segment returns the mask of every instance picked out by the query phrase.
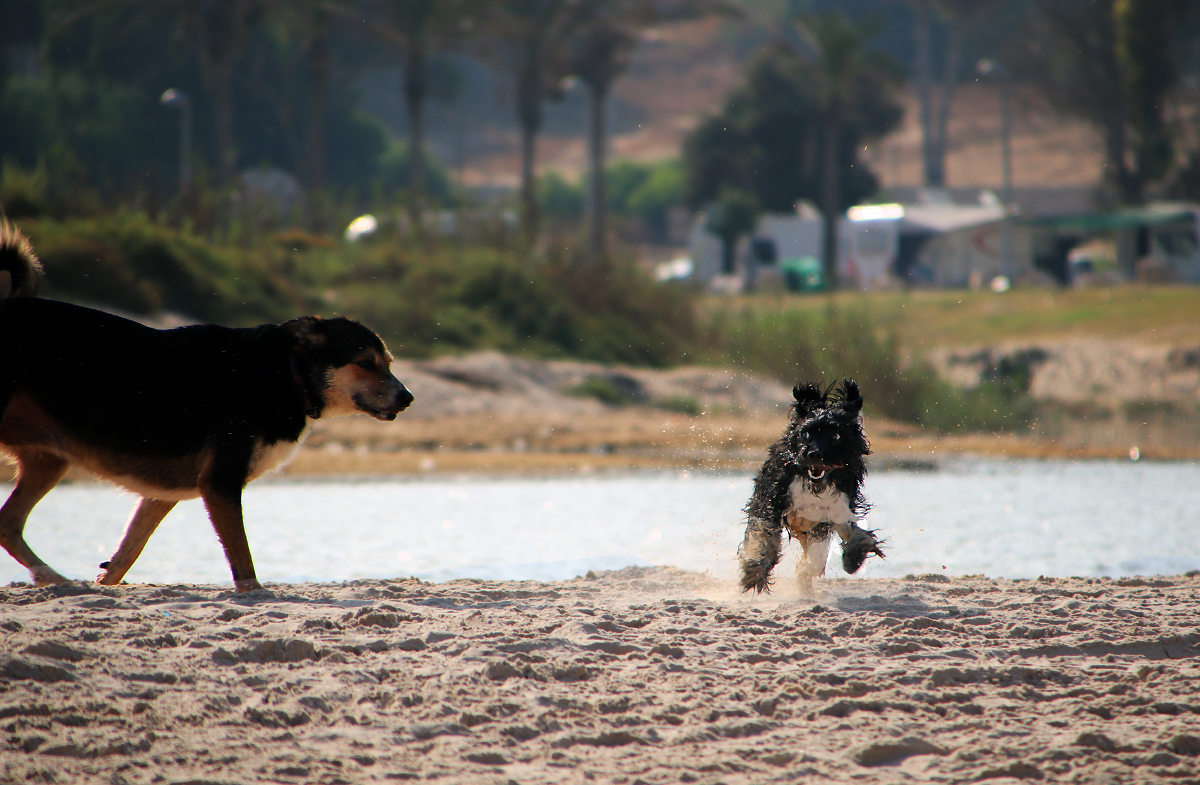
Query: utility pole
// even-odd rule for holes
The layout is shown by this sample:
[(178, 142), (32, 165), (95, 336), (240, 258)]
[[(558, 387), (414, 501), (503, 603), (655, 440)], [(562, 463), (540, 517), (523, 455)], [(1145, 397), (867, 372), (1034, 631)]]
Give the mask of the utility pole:
[(181, 109), (180, 164), (180, 191), (181, 197), (185, 197), (189, 194), (191, 176), (190, 163), (192, 139), (192, 112), (190, 100), (186, 94), (179, 90), (169, 89), (161, 95), (160, 103), (165, 106)]
[(977, 63), (977, 72), (984, 77), (994, 77), (999, 80), (1001, 91), (1001, 127), (1002, 189), (1001, 199), (1004, 210), (1002, 233), (1003, 274), (1011, 283), (1012, 279), (1012, 214), (1013, 210), (1011, 136), (1011, 120), (1012, 86), (1011, 71), (1001, 63), (993, 59), (985, 58)]

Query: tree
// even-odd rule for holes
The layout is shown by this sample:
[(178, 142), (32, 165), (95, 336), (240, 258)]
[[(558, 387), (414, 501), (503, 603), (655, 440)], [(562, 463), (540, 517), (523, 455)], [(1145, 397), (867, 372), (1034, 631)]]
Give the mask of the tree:
[(722, 241), (722, 273), (731, 274), (735, 272), (735, 251), (738, 240), (743, 236), (753, 231), (757, 224), (761, 209), (759, 202), (752, 194), (733, 187), (726, 187), (722, 191), (719, 199), (709, 214), (705, 227), (707, 231), (716, 236)]
[[(274, 110), (279, 119), (281, 134), (299, 173), (310, 191), (318, 191), (325, 186), (326, 173), (325, 127), (330, 74), (333, 58), (328, 35), (332, 22), (328, 0), (295, 0), (273, 7), (264, 26), (268, 30), (267, 43), (252, 48), (248, 83)], [(297, 96), (303, 97), (303, 131), (297, 130)]]
[(588, 138), (589, 184), (588, 247), (593, 263), (606, 256), (607, 218), (605, 164), (607, 140), (606, 131), (606, 112), (608, 96), (613, 82), (628, 66), (636, 40), (630, 31), (607, 20), (593, 21), (575, 40), (571, 53), (571, 69), (589, 88), (589, 133)]
[(349, 9), (334, 9), (343, 16), (359, 23), (374, 37), (401, 52), (404, 73), (402, 90), (410, 122), (411, 215), (415, 231), (420, 232), (426, 192), (424, 129), (424, 105), (429, 93), (428, 58), (433, 51), (458, 43), (472, 32), (480, 4), (477, 0), (368, 0), (369, 20), (363, 21), (360, 15)]
[(177, 20), (179, 38), (196, 43), (203, 83), (213, 102), (214, 126), (217, 145), (217, 169), (221, 182), (227, 185), (233, 182), (238, 161), (235, 127), (234, 94), (235, 67), (242, 56), (253, 32), (268, 11), (270, 0), (97, 0), (93, 2), (66, 3), (64, 13), (55, 26), (56, 31), (64, 29), (87, 17), (99, 14), (115, 7), (130, 6), (138, 9), (135, 15), (164, 14)]
[(684, 142), (685, 202), (696, 210), (717, 199), (725, 185), (752, 192), (766, 211), (791, 212), (799, 200), (821, 201), (822, 162), (831, 154), (836, 156), (842, 209), (860, 201), (877, 190), (877, 180), (857, 157), (865, 144), (897, 127), (902, 116), (891, 80), (861, 78), (845, 104), (840, 145), (829, 153), (822, 133), (816, 64), (801, 57), (794, 49), (778, 41), (753, 59), (746, 70), (745, 81), (728, 98), (722, 113), (701, 122)]
[(630, 64), (639, 28), (666, 21), (690, 18), (715, 13), (735, 15), (736, 9), (719, 0), (578, 0), (576, 8), (578, 14), (576, 32), (568, 46), (568, 69), (587, 86), (589, 93), (589, 197), (588, 246), (591, 262), (597, 263), (606, 257), (607, 229), (605, 163), (607, 150), (606, 107), (612, 85)]
[[(308, 186), (320, 187), (320, 179), (364, 192), (379, 175), (379, 158), (386, 147), (386, 129), (358, 109), (352, 91), (331, 86), (309, 90), (319, 68), (307, 49), (307, 41), (325, 39), (333, 51), (328, 52), (330, 79), (342, 84), (366, 60), (377, 57), (377, 50), (325, 26), (310, 34), (302, 31), (304, 11), (324, 11), (334, 0), (264, 0), (262, 16), (250, 30), (233, 67), (231, 120), (233, 157), (224, 153), (216, 134), (214, 95), (201, 69), (199, 13), (210, 7), (196, 0), (0, 0), (0, 9), (7, 5), (39, 11), (38, 27), (0, 25), (0, 36), (37, 58), (1, 58), (9, 67), (0, 71), (0, 159), (30, 170), (45, 161), (48, 208), (59, 212), (94, 201), (133, 198), (153, 209), (176, 190), (180, 139), (179, 118), (159, 103), (165, 87), (175, 88), (192, 99), (196, 120), (193, 151), (214, 164), (199, 170), (202, 181), (215, 184), (220, 160), (275, 166), (297, 172)], [(218, 217), (211, 202), (188, 204), (194, 225), (204, 231)], [(4, 13), (2, 18), (21, 20), (21, 14)]]
[(1141, 185), (1159, 180), (1169, 173), (1175, 157), (1172, 135), (1165, 118), (1167, 98), (1179, 79), (1179, 70), (1172, 56), (1174, 48), (1171, 44), (1187, 15), (1196, 11), (1195, 0), (1137, 0), (1118, 3), (1115, 9), (1119, 34), (1118, 47), (1126, 75), (1125, 88), (1129, 96), (1128, 120), (1134, 139), (1134, 157), (1137, 177)]
[(1165, 99), (1179, 77), (1170, 55), (1173, 36), (1195, 4), (1185, 0), (1095, 0), (1089, 3), (1072, 0), (1034, 0), (1036, 15), (1030, 27), (1030, 45), (1025, 68), (1057, 105), (1094, 125), (1104, 136), (1106, 156), (1105, 179), (1116, 202), (1139, 202), (1146, 184), (1163, 176), (1173, 161), (1172, 143), (1164, 120)]
[(838, 251), (838, 222), (842, 209), (841, 180), (838, 155), (829, 153), (840, 148), (844, 131), (848, 105), (853, 101), (856, 89), (865, 82), (885, 80), (892, 68), (891, 63), (867, 51), (866, 46), (879, 30), (879, 25), (872, 20), (850, 21), (841, 13), (826, 12), (819, 14), (803, 14), (795, 18), (797, 30), (807, 45), (817, 81), (816, 87), (826, 154), (822, 157), (821, 200), (824, 228), (823, 265), (826, 281), (836, 287)]
[(236, 143), (234, 113), (234, 79), (235, 67), (245, 48), (252, 30), (262, 19), (267, 6), (265, 0), (180, 0), (181, 24), (183, 36), (197, 40), (202, 76), (213, 101), (218, 152), (218, 170), (222, 184), (231, 184), (236, 176), (238, 152)]
[(295, 0), (279, 8), (276, 15), (285, 34), (298, 49), (304, 61), (306, 76), (305, 84), (306, 106), (305, 138), (302, 172), (305, 183), (311, 191), (318, 191), (324, 187), (326, 179), (325, 119), (333, 55), (328, 35), (333, 21), (332, 8), (338, 7), (327, 0)]
[[(914, 14), (915, 72), (922, 132), (922, 151), (924, 182), (928, 186), (945, 187), (945, 161), (949, 113), (959, 74), (963, 34), (967, 27), (992, 11), (997, 4), (997, 0), (908, 0)], [(943, 70), (935, 107), (933, 67), (932, 22), (935, 16), (947, 27), (947, 38), (943, 52)]]
[(530, 246), (536, 240), (539, 223), (539, 206), (536, 177), (536, 138), (543, 124), (543, 104), (547, 99), (562, 94), (559, 85), (565, 70), (563, 47), (574, 17), (572, 0), (508, 0), (495, 6), (490, 22), (496, 36), (503, 42), (507, 63), (513, 73), (517, 120), (521, 130), (521, 185), (520, 190), (522, 235)]

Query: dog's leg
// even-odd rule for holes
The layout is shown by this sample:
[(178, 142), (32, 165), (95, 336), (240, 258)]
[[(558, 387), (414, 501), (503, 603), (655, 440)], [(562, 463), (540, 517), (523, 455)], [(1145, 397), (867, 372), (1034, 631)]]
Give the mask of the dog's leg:
[(830, 541), (828, 536), (810, 536), (801, 539), (803, 553), (798, 562), (796, 575), (798, 588), (801, 596), (810, 597), (813, 593), (813, 578), (824, 576)]
[(743, 542), (739, 549), (741, 572), (740, 584), (743, 591), (754, 590), (759, 593), (767, 590), (770, 585), (770, 574), (780, 559), (781, 551), (781, 526), (762, 519), (750, 516)]
[(246, 592), (263, 588), (256, 579), (252, 558), (244, 528), (241, 497), (248, 472), (250, 449), (248, 445), (243, 449), (219, 448), (208, 469), (201, 475), (199, 489), (213, 525), (229, 563), (237, 592)]
[(842, 562), (844, 571), (853, 575), (862, 565), (868, 556), (873, 554), (885, 559), (878, 540), (873, 531), (862, 529), (852, 522), (835, 525), (835, 529), (842, 541)]
[(40, 586), (62, 583), (68, 580), (43, 562), (29, 547), (22, 536), (28, 515), (36, 505), (64, 476), (69, 466), (69, 461), (47, 452), (22, 450), (14, 451), (18, 466), (18, 476), (17, 483), (8, 500), (0, 510), (0, 543), (14, 559), (29, 570), (34, 584)]
[(96, 578), (98, 583), (108, 585), (118, 584), (139, 557), (146, 543), (159, 524), (175, 505), (175, 501), (167, 501), (148, 498), (142, 498), (129, 521), (117, 550), (109, 561), (100, 565), (105, 571)]

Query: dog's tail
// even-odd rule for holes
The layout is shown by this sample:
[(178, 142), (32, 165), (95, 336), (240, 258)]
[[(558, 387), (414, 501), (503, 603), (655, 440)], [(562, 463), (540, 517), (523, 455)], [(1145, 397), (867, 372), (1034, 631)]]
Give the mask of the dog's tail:
[(43, 272), (42, 266), (35, 254), (29, 241), (17, 228), (4, 219), (0, 217), (0, 298), (34, 296)]

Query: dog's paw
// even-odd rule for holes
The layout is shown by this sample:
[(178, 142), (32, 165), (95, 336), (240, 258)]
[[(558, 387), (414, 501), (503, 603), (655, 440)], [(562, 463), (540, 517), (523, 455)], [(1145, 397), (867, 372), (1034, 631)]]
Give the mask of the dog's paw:
[(842, 551), (842, 561), (845, 572), (852, 574), (858, 571), (869, 556), (873, 554), (885, 559), (885, 555), (881, 550), (879, 541), (872, 530), (866, 530), (854, 526), (851, 530), (849, 537), (843, 542)]
[(743, 592), (754, 590), (757, 594), (770, 590), (770, 574), (779, 561), (781, 554), (781, 538), (779, 529), (752, 516), (749, 521), (744, 539), (738, 553), (741, 570), (740, 584)]
[(255, 578), (236, 580), (235, 583), (235, 591), (238, 593), (243, 593), (261, 590), (264, 588)]
[(771, 583), (770, 574), (774, 564), (762, 562), (743, 561), (741, 577), (739, 581), (742, 592), (748, 592), (752, 590), (757, 594), (769, 592)]
[(47, 565), (39, 565), (30, 568), (31, 579), (35, 586), (42, 587), (61, 584), (70, 582), (69, 579), (59, 574)]

